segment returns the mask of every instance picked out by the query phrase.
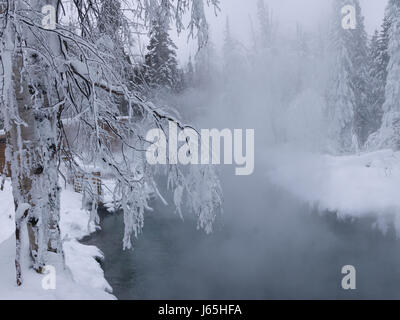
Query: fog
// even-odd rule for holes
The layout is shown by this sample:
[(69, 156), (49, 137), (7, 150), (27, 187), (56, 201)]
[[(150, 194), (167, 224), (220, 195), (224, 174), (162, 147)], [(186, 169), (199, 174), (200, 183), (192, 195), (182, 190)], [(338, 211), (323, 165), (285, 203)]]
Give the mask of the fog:
[[(400, 298), (395, 282), (399, 280), (400, 245), (392, 228), (385, 235), (372, 227), (374, 219), (337, 219), (337, 212), (319, 210), (274, 184), (267, 175), (279, 162), (280, 148), (290, 149), (294, 165), (300, 161), (299, 152), (322, 153), (331, 152), (333, 146), (327, 132), (325, 92), (334, 63), (328, 45), (329, 35), (327, 22), (331, 7), (326, 0), (290, 0), (268, 1), (273, 14), (274, 34), (272, 49), (261, 48), (251, 33), (251, 20), (254, 30), (258, 30), (256, 7), (256, 1), (221, 0), (221, 13), (216, 18), (209, 11), (211, 42), (196, 55), (197, 48), (182, 35), (174, 40), (178, 43), (180, 60), (186, 62), (190, 55), (197, 69), (195, 84), (179, 95), (168, 96), (168, 103), (177, 106), (184, 120), (195, 124), (197, 128), (252, 128), (256, 131), (255, 170), (254, 175), (242, 177), (235, 176), (233, 166), (219, 166), (224, 195), (224, 213), (217, 218), (212, 235), (207, 235), (196, 229), (196, 220), (187, 213), (182, 221), (174, 212), (172, 196), (164, 188), (169, 207), (154, 199), (154, 212), (147, 212), (143, 234), (136, 240), (134, 252), (119, 251), (122, 234), (106, 232), (122, 226), (120, 214), (103, 214), (102, 231), (89, 241), (99, 246), (105, 253), (104, 269), (106, 278), (114, 288), (117, 297), (128, 299), (268, 299), (340, 298), (347, 299), (370, 298)], [(386, 0), (362, 0), (361, 4), (365, 18), (367, 31), (371, 34), (382, 22)], [(341, 286), (343, 265), (357, 265), (358, 286), (356, 291), (344, 291)], [(229, 17), (230, 30), (233, 40), (227, 44), (226, 17)], [(307, 188), (306, 182), (298, 181), (297, 188)], [(271, 165), (271, 156), (279, 160)]]
[[(232, 29), (235, 35), (244, 45), (248, 46), (251, 41), (250, 29), (252, 20), (254, 24), (257, 18), (257, 0), (249, 0), (245, 1), (237, 0), (220, 0), (220, 11), (215, 12), (211, 7), (207, 11), (207, 18), (210, 25), (211, 32), (210, 37), (212, 42), (216, 44), (217, 49), (221, 52), (224, 36), (224, 30), (227, 16), (231, 21)], [(316, 0), (268, 0), (266, 3), (272, 11), (273, 16), (279, 23), (280, 30), (286, 33), (295, 30), (297, 24), (301, 24), (306, 30), (314, 30), (325, 21), (328, 16), (331, 8), (331, 0), (326, 0), (322, 1)], [(366, 29), (369, 34), (372, 34), (381, 24), (384, 13), (388, 0), (360, 0), (365, 19)], [(172, 32), (174, 39), (178, 46), (179, 57), (182, 63), (186, 63), (189, 56), (194, 56), (197, 51), (197, 42), (188, 40), (188, 34), (184, 32), (178, 36), (175, 32)]]
[[(333, 213), (322, 213), (297, 200), (285, 191), (271, 184), (263, 173), (262, 159), (258, 156), (255, 162), (259, 164), (255, 175), (248, 177), (234, 177), (229, 167), (222, 170), (221, 175), (225, 198), (224, 214), (219, 218), (211, 235), (196, 230), (196, 221), (188, 214), (183, 222), (175, 213), (172, 205), (165, 207), (160, 201), (154, 204), (154, 212), (147, 212), (143, 233), (135, 242), (134, 251), (121, 251), (122, 214), (102, 213), (102, 232), (96, 234), (88, 243), (98, 245), (105, 254), (106, 260), (102, 263), (106, 278), (114, 289), (114, 294), (121, 299), (372, 299), (400, 299), (396, 284), (400, 279), (398, 272), (400, 246), (393, 231), (385, 236), (379, 231), (372, 229), (372, 220), (338, 220)], [(357, 291), (344, 291), (341, 287), (341, 268), (348, 263), (357, 267)]]

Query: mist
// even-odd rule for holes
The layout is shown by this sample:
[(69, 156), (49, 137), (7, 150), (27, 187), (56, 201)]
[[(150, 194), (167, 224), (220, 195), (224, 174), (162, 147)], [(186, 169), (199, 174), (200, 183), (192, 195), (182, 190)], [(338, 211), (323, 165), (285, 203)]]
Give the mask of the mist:
[[(162, 97), (171, 105), (175, 106), (184, 120), (202, 129), (255, 129), (255, 174), (244, 177), (234, 176), (234, 166), (218, 166), (224, 194), (223, 214), (216, 219), (212, 234), (207, 235), (196, 229), (196, 220), (186, 212), (183, 220), (178, 217), (172, 205), (173, 197), (165, 187), (164, 192), (170, 205), (166, 206), (155, 199), (154, 211), (147, 214), (143, 235), (136, 240), (134, 253), (116, 253), (113, 248), (120, 239), (114, 236), (98, 234), (93, 242), (99, 244), (107, 257), (104, 264), (106, 278), (112, 283), (117, 297), (132, 299), (373, 299), (400, 298), (395, 282), (400, 280), (397, 271), (400, 262), (398, 241), (389, 201), (378, 213), (372, 208), (360, 212), (356, 200), (364, 195), (348, 196), (335, 202), (334, 196), (345, 183), (346, 170), (338, 173), (332, 169), (339, 161), (357, 163), (360, 152), (340, 154), (327, 117), (327, 89), (331, 87), (331, 77), (337, 67), (337, 61), (330, 45), (332, 35), (328, 21), (333, 17), (331, 3), (316, 0), (298, 1), (292, 0), (268, 1), (271, 33), (264, 39), (260, 33), (256, 1), (221, 0), (221, 11), (216, 18), (209, 10), (211, 40), (196, 53), (191, 42), (182, 42), (182, 38), (175, 38), (179, 46), (179, 57), (185, 69), (190, 55), (195, 72), (188, 87), (183, 92)], [(382, 22), (386, 1), (360, 0), (369, 37)], [(342, 290), (342, 268), (345, 264), (357, 267), (358, 290)], [(115, 228), (120, 219), (115, 215), (103, 217), (103, 229)], [(364, 170), (374, 165), (375, 158), (369, 156), (368, 161), (350, 170)], [(337, 175), (342, 179), (337, 187)]]
[[(246, 46), (250, 46), (252, 39), (250, 32), (251, 24), (256, 24), (257, 16), (257, 0), (239, 1), (241, 0), (222, 0), (220, 3), (220, 10), (215, 11), (212, 7), (207, 9), (207, 17), (210, 28), (210, 39), (215, 44), (218, 51), (221, 52), (223, 43), (226, 18), (231, 19), (232, 30), (238, 40)], [(308, 31), (317, 30), (329, 16), (332, 6), (332, 0), (319, 1), (317, 0), (304, 0), (300, 1), (292, 0), (286, 0), (280, 1), (270, 0), (265, 2), (271, 9), (274, 19), (279, 22), (279, 28), (281, 32), (286, 33), (295, 32), (296, 24), (299, 24)], [(360, 2), (365, 19), (366, 29), (370, 36), (381, 24), (385, 8), (388, 2), (387, 0), (361, 0)], [(194, 57), (198, 49), (197, 42), (189, 39), (186, 31), (179, 35), (173, 31), (172, 33), (174, 41), (177, 42), (179, 58), (182, 63), (186, 63), (190, 55)]]
[[(400, 0), (78, 0), (5, 0), (0, 7), (1, 33), (0, 59), (2, 63), (0, 122), (0, 299), (160, 299), (244, 300), (279, 299), (400, 299), (400, 42)], [(157, 313), (193, 316), (191, 307), (168, 308), (168, 302)]]

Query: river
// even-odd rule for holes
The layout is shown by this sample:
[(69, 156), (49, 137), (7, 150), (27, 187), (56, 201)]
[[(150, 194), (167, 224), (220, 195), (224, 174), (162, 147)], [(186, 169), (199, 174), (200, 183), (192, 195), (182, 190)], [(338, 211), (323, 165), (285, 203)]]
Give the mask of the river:
[[(217, 222), (213, 233), (208, 235), (196, 230), (195, 221), (188, 216), (183, 222), (175, 213), (172, 206), (166, 207), (156, 200), (153, 212), (146, 213), (144, 232), (135, 242), (134, 251), (122, 251), (123, 218), (120, 213), (111, 214), (101, 211), (101, 230), (84, 243), (97, 245), (104, 253), (106, 258), (102, 264), (107, 279), (119, 299), (370, 299), (400, 299), (400, 244), (393, 231), (385, 235), (372, 228), (372, 220), (352, 221), (339, 221), (331, 214), (322, 215), (271, 184), (261, 175), (246, 177), (227, 176), (223, 180), (225, 199), (225, 212)], [(342, 275), (341, 270), (344, 265), (353, 265), (357, 271), (357, 290), (343, 290), (341, 286)]]

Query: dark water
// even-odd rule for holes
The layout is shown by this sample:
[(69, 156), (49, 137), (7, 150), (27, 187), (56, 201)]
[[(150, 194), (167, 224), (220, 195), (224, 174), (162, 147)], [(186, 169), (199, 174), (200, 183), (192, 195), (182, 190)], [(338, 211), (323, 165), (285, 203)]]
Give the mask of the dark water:
[[(134, 251), (122, 251), (123, 218), (121, 214), (102, 214), (102, 231), (93, 236), (88, 242), (97, 245), (105, 254), (106, 258), (103, 264), (105, 275), (114, 290), (114, 294), (121, 299), (359, 299), (400, 299), (400, 243), (391, 231), (386, 237), (372, 228), (372, 221), (339, 221), (332, 216), (321, 216), (276, 187), (270, 185), (264, 177), (232, 177), (224, 180), (225, 213), (216, 225), (215, 232), (208, 236), (196, 230), (194, 221), (188, 218), (183, 222), (173, 212), (173, 208), (156, 203), (154, 212), (147, 213), (143, 235), (136, 242)], [(351, 264), (357, 269), (357, 290), (346, 291), (341, 288), (341, 267)]]

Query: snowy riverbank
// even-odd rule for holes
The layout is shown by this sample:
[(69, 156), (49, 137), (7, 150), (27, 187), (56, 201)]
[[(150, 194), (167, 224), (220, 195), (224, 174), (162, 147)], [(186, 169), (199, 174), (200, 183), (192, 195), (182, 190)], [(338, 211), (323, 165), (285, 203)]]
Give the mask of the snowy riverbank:
[(0, 191), (0, 271), (0, 299), (116, 299), (113, 295), (109, 293), (112, 289), (104, 278), (104, 272), (96, 259), (103, 258), (103, 255), (99, 249), (93, 246), (82, 245), (77, 241), (94, 231), (94, 226), (88, 226), (89, 218), (89, 213), (81, 208), (81, 195), (76, 193), (68, 187), (61, 192), (61, 228), (65, 257), (66, 269), (57, 261), (53, 261), (56, 269), (56, 290), (43, 290), (42, 285), (43, 275), (38, 274), (28, 268), (26, 261), (23, 262), (24, 285), (18, 288), (15, 283), (15, 275), (14, 258), (15, 254), (14, 225), (14, 208), (10, 184), (7, 180), (4, 191)]
[(400, 236), (400, 197), (399, 193), (400, 177), (400, 152), (394, 152), (390, 150), (385, 150), (346, 156), (334, 156), (317, 154), (294, 152), (287, 149), (281, 149), (268, 152), (269, 171), (267, 176), (275, 184), (289, 191), (300, 199), (318, 207), (322, 211), (337, 212), (338, 217), (358, 217), (371, 216), (376, 217), (378, 227), (385, 233), (390, 224), (394, 225), (396, 231)]

